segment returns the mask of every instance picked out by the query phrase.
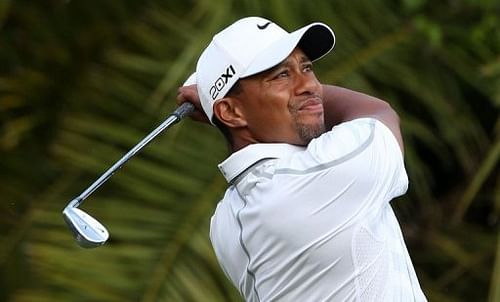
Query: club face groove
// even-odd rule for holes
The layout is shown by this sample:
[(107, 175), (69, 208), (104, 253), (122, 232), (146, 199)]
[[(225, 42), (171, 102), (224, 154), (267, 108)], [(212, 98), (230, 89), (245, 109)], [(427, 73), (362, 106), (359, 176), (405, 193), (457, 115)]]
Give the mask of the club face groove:
[(75, 207), (66, 207), (63, 212), (63, 216), (69, 228), (72, 232), (78, 244), (84, 248), (94, 248), (103, 245), (109, 237), (109, 233), (105, 227), (95, 219), (83, 211)]

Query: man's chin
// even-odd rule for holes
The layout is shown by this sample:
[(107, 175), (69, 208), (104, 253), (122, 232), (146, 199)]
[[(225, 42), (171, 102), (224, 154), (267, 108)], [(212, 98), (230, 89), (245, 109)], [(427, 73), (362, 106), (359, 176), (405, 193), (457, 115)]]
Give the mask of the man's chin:
[(324, 133), (325, 131), (325, 127), (323, 122), (322, 121), (320, 122), (316, 121), (315, 123), (311, 123), (307, 124), (303, 123), (299, 124), (296, 125), (296, 129), (300, 139), (304, 144), (305, 145), (309, 144), (309, 142), (313, 139), (318, 137)]

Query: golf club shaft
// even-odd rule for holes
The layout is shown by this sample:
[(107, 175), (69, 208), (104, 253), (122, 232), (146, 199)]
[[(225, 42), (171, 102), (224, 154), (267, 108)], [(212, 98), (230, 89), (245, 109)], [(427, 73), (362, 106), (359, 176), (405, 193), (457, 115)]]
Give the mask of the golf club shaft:
[(110, 178), (114, 173), (118, 169), (159, 134), (172, 125), (178, 122), (194, 110), (194, 106), (190, 102), (185, 102), (166, 118), (166, 120), (149, 134), (135, 146), (102, 175), (97, 180), (78, 196), (70, 202), (68, 206), (77, 207), (91, 194)]

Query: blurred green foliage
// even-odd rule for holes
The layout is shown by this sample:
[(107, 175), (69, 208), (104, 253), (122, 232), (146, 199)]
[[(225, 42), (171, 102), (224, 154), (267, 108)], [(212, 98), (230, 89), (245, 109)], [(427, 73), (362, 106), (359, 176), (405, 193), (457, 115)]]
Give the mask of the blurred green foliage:
[(409, 194), (394, 202), (421, 284), (430, 301), (500, 301), (500, 239), (497, 231), (500, 211), (499, 159), (500, 155), (500, 4), (493, 0), (455, 0), (441, 1), (411, 0), (335, 1), (271, 0), (101, 1), (61, 0), (39, 1), (0, 1), (0, 289), (0, 301), (240, 301), (239, 295), (220, 271), (208, 240), (208, 220), (226, 185), (215, 166), (227, 155), (222, 137), (216, 130), (187, 120), (169, 130), (129, 163), (87, 201), (84, 208), (108, 226), (112, 238), (103, 248), (85, 251), (76, 246), (60, 215), (63, 207), (175, 109), (176, 89), (193, 70), (198, 56), (213, 34), (240, 17), (257, 14), (272, 19), (290, 31), (314, 20), (332, 25), (337, 37), (336, 49), (314, 66), (322, 82), (340, 85), (388, 100), (401, 116), (406, 148), (406, 163), (411, 182)]

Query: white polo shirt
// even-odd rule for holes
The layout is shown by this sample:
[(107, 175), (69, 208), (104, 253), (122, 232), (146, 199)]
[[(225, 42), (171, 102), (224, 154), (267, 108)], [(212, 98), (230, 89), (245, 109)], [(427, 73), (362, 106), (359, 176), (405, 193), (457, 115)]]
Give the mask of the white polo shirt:
[(310, 142), (306, 148), (285, 144), (252, 144), (233, 154), (219, 166), (230, 185), (211, 219), (210, 237), (218, 260), (225, 273), (247, 301), (426, 301), (407, 251), (398, 222), (389, 203), (392, 199), (405, 193), (408, 185), (402, 154), (395, 138), (387, 127), (375, 119), (363, 118), (341, 124)]

